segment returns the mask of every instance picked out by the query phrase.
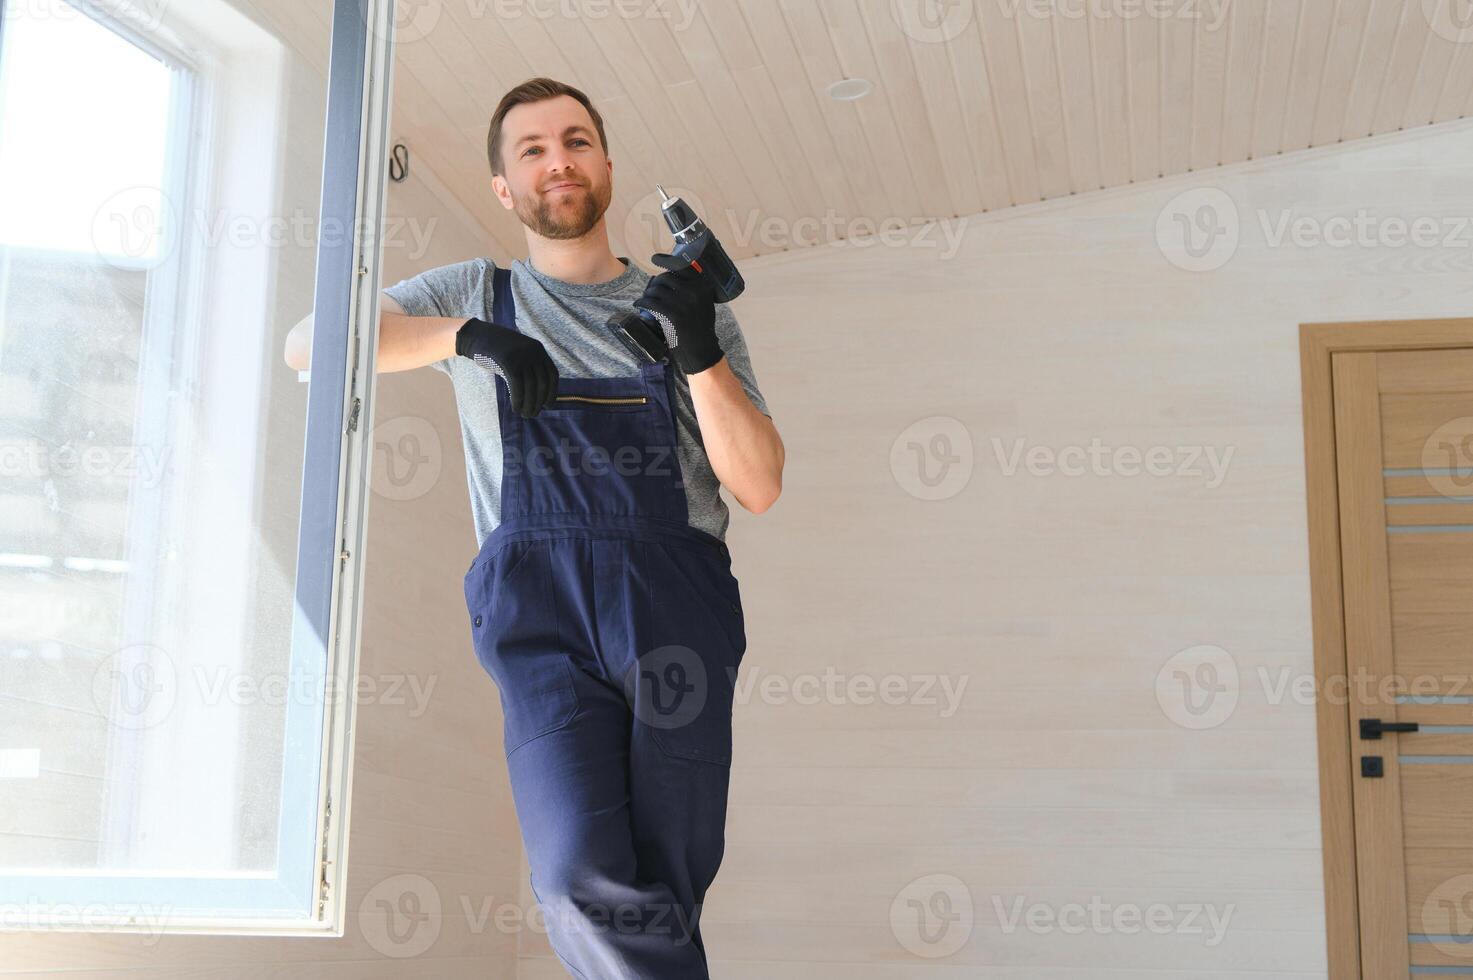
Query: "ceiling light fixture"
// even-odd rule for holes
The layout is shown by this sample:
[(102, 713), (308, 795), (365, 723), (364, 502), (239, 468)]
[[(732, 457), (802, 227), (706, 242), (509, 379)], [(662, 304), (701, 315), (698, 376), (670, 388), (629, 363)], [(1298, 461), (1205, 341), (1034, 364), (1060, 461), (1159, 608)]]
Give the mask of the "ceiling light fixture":
[(837, 101), (853, 101), (863, 97), (871, 92), (874, 87), (869, 80), (862, 78), (846, 78), (832, 84), (826, 89), (828, 96)]

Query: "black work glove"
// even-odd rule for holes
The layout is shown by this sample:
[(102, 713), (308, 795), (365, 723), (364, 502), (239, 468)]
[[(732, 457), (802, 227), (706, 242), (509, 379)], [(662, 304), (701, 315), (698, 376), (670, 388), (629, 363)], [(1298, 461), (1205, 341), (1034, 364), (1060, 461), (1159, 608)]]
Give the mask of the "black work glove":
[(469, 357), (478, 363), (492, 362), (506, 380), (512, 409), (525, 418), (535, 417), (554, 397), (558, 379), (557, 369), (541, 342), (514, 329), (472, 317), (457, 330), (455, 348), (458, 355)]
[(674, 334), (671, 350), (677, 363), (688, 376), (708, 369), (724, 356), (715, 331), (715, 290), (708, 277), (674, 256), (661, 253), (652, 256), (653, 263), (669, 270), (649, 279), (642, 296), (632, 304), (656, 315), (667, 335)]

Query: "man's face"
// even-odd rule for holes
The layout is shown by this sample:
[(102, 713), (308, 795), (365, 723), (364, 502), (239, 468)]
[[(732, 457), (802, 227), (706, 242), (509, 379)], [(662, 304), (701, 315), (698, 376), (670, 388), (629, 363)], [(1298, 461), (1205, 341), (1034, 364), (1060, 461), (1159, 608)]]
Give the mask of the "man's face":
[(590, 115), (578, 101), (566, 95), (516, 106), (504, 117), (501, 138), (504, 175), (493, 176), (493, 188), (504, 207), (514, 208), (521, 221), (536, 234), (549, 239), (577, 239), (594, 229), (609, 206), (612, 194), (612, 163), (607, 158)]

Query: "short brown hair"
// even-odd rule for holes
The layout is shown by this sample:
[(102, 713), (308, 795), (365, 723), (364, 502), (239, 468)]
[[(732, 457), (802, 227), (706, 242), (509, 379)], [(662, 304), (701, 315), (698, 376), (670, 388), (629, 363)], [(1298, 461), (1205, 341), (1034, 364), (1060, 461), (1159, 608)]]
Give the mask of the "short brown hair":
[(492, 175), (503, 175), (504, 167), (501, 151), (501, 133), (504, 119), (511, 109), (518, 105), (546, 100), (565, 95), (572, 97), (585, 107), (593, 121), (602, 147), (607, 154), (607, 142), (603, 119), (586, 94), (577, 88), (547, 77), (536, 77), (523, 82), (511, 89), (501, 100), (491, 118), (487, 138), (487, 151)]

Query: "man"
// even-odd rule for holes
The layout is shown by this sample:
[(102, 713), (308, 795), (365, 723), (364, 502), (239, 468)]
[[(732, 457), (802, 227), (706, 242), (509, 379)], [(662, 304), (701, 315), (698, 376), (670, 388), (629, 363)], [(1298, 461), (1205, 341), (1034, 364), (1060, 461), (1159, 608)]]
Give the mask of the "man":
[[(740, 595), (724, 539), (728, 516), (720, 485), (750, 512), (762, 513), (779, 497), (785, 452), (758, 388), (739, 325), (702, 276), (688, 269), (650, 275), (610, 251), (604, 218), (613, 190), (603, 121), (582, 91), (537, 77), (507, 92), (492, 117), (487, 139), (493, 191), (523, 222), (529, 257), (502, 271), (480, 258), (431, 270), (385, 289), (377, 367), (390, 372), (428, 364), (452, 377), (461, 419), (480, 552), (464, 580), (477, 658), (497, 683), (505, 716), (504, 745), (535, 896), (545, 911), (551, 945), (573, 976), (592, 979), (708, 977), (698, 912), (721, 861), (732, 747), (731, 714), (735, 676), (746, 645)], [(610, 313), (649, 309), (674, 342), (659, 364), (643, 362), (604, 325)], [(309, 325), (293, 329), (286, 360), (299, 368), (307, 358)]]

